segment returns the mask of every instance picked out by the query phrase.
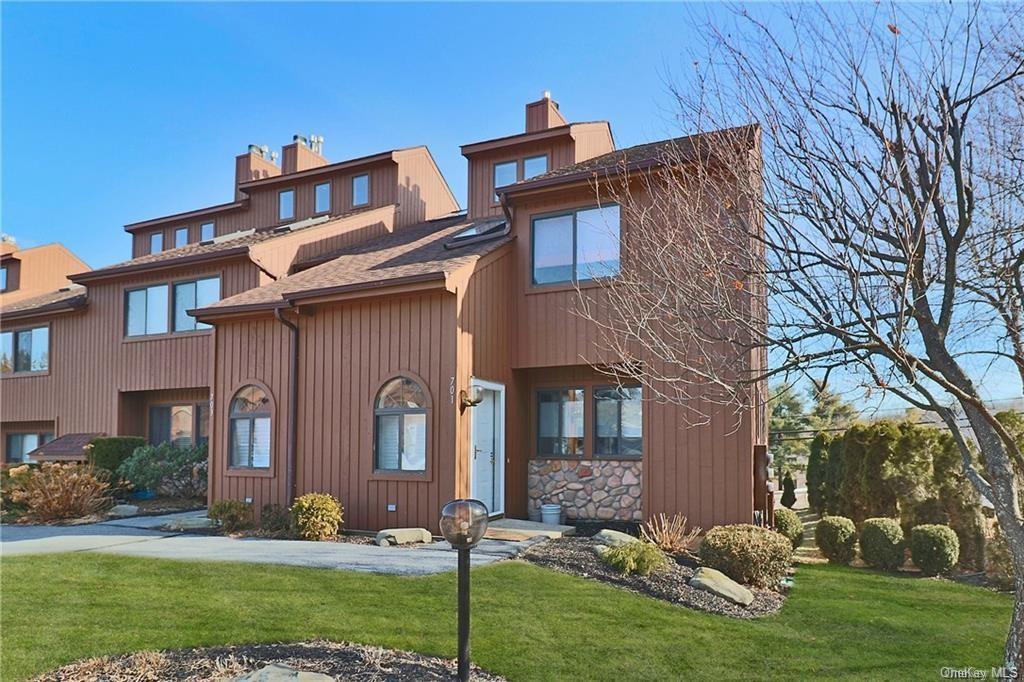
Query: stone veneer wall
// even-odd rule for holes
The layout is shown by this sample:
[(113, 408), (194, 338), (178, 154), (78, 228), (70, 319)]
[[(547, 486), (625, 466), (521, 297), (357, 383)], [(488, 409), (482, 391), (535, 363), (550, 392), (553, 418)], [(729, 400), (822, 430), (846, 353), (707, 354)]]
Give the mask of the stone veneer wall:
[(528, 482), (529, 510), (531, 518), (539, 518), (540, 504), (561, 503), (568, 520), (587, 519), (634, 521), (642, 521), (641, 498), (642, 462), (637, 460), (533, 460), (529, 461)]

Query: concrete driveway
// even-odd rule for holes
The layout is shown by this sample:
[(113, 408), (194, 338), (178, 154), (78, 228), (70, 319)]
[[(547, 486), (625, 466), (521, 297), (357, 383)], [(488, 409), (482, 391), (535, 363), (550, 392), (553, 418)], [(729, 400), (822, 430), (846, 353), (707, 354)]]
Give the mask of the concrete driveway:
[[(74, 526), (3, 525), (0, 529), (0, 556), (70, 552), (93, 552), (137, 557), (202, 561), (225, 561), (325, 568), (398, 575), (427, 575), (456, 569), (456, 552), (445, 542), (405, 547), (383, 547), (347, 543), (270, 540), (255, 538), (234, 539), (225, 537), (172, 533), (156, 530), (172, 520), (202, 514), (201, 511), (156, 517), (141, 517)], [(477, 566), (516, 556), (533, 542), (484, 540), (472, 551), (472, 565)]]

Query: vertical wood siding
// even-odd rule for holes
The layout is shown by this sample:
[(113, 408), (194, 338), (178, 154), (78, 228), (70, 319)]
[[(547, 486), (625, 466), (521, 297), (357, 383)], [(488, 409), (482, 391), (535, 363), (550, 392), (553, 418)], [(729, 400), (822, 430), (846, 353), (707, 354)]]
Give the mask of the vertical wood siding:
[(472, 155), (468, 161), (468, 216), (472, 219), (481, 217), (502, 215), (501, 206), (493, 203), (493, 166), (497, 163), (509, 161), (518, 161), (520, 176), (522, 171), (522, 159), (543, 154), (548, 154), (548, 168), (551, 170), (576, 163), (576, 156), (573, 140), (568, 137), (521, 144), (504, 149), (482, 152)]
[(2, 264), (7, 270), (7, 291), (0, 294), (0, 307), (22, 300), (53, 291), (69, 285), (68, 275), (84, 272), (90, 268), (61, 244), (54, 243), (13, 252), (14, 258), (5, 259)]

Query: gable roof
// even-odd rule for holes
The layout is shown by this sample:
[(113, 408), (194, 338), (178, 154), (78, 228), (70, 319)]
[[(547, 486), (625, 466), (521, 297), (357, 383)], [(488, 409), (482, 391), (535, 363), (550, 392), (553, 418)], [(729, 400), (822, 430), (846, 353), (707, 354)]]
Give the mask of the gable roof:
[(83, 306), (86, 302), (86, 289), (81, 286), (73, 285), (64, 288), (4, 305), (0, 311), (0, 318), (6, 320), (14, 318), (19, 318), (51, 312), (68, 310)]
[(73, 282), (86, 282), (112, 276), (160, 267), (170, 267), (247, 254), (251, 246), (306, 229), (319, 226), (325, 226), (374, 209), (362, 208), (357, 210), (331, 216), (323, 216), (312, 218), (281, 226), (246, 230), (221, 236), (211, 240), (190, 244), (180, 247), (142, 256), (102, 268), (70, 276)]
[(104, 433), (74, 433), (63, 435), (42, 445), (28, 453), (28, 457), (41, 460), (52, 460), (56, 459), (73, 460), (83, 460), (87, 457), (86, 448), (94, 439), (104, 436)]
[(728, 144), (754, 146), (759, 129), (758, 125), (747, 125), (699, 134), (677, 137), (615, 150), (577, 163), (557, 168), (532, 178), (498, 188), (494, 191), (504, 194), (603, 175), (607, 175), (624, 170), (631, 170), (651, 167), (662, 164), (669, 159), (686, 162), (698, 159), (701, 153), (709, 153), (712, 149)]
[(461, 214), (425, 222), (409, 228), (404, 228), (380, 238), (323, 255), (304, 264), (317, 263), (311, 267), (263, 286), (245, 291), (194, 312), (200, 318), (229, 312), (286, 307), (297, 301), (314, 297), (409, 283), (446, 279), (449, 274), (510, 242), (512, 238), (503, 233), (490, 240), (474, 242), (455, 248), (449, 243), (452, 237), (476, 224)]

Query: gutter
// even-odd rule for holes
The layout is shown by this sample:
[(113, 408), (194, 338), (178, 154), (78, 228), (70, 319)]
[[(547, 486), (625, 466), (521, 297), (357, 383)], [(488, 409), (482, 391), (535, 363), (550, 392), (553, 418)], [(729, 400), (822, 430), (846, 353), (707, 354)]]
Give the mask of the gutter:
[(299, 329), (297, 324), (286, 319), (283, 315), (281, 308), (274, 308), (274, 314), (278, 321), (289, 329), (291, 338), (290, 351), (291, 369), (289, 377), (289, 405), (287, 419), (287, 442), (286, 495), (287, 507), (291, 506), (295, 497), (295, 493), (297, 446), (297, 417), (298, 385), (297, 378), (299, 362)]

